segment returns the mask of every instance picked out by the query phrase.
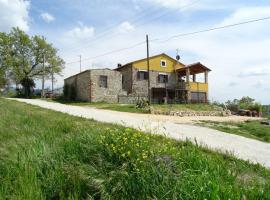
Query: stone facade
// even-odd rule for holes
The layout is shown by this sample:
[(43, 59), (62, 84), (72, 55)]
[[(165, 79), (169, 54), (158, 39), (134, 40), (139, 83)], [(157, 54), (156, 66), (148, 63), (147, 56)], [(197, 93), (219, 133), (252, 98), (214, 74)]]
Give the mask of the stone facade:
[[(133, 68), (132, 69), (132, 65), (129, 65), (119, 69), (116, 69), (121, 72), (123, 77), (123, 89), (129, 94), (136, 96), (147, 96), (148, 92), (148, 80), (140, 80), (137, 75), (140, 70)], [(150, 82), (150, 88), (174, 88), (176, 84), (176, 77), (175, 73), (152, 71), (149, 72)], [(168, 82), (166, 83), (160, 83), (157, 77), (161, 74), (168, 75)]]
[[(76, 100), (82, 101), (97, 102), (103, 101), (107, 102), (116, 103), (118, 102), (118, 95), (127, 95), (122, 89), (122, 74), (118, 71), (107, 69), (94, 69), (92, 70), (88, 70), (78, 74), (65, 79), (65, 85), (68, 85), (74, 87), (76, 94)], [(101, 76), (105, 76), (107, 80), (106, 87), (102, 86), (100, 80)]]
[[(150, 87), (151, 88), (174, 88), (176, 84), (176, 80), (175, 73), (171, 73), (165, 72), (167, 73), (155, 71), (149, 71)], [(132, 88), (132, 92), (133, 94), (137, 94), (139, 96), (143, 96), (148, 94), (148, 80), (139, 80), (137, 76), (137, 74), (139, 71), (140, 70), (133, 69), (132, 72), (133, 81)], [(162, 74), (163, 75), (168, 75), (168, 82), (166, 83), (160, 83), (158, 77), (158, 76)]]

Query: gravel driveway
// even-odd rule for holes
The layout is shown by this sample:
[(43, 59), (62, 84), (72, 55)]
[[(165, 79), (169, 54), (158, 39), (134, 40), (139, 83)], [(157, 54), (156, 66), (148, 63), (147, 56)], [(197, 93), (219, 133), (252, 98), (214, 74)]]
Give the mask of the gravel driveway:
[(141, 130), (141, 131), (164, 135), (175, 139), (182, 140), (188, 139), (202, 146), (225, 153), (231, 152), (235, 157), (255, 163), (259, 163), (265, 167), (270, 168), (270, 143), (266, 143), (236, 135), (226, 133), (208, 128), (195, 126), (191, 124), (179, 124), (174, 120), (170, 120), (168, 116), (163, 118), (151, 115), (135, 114), (97, 109), (88, 107), (74, 106), (40, 100), (28, 99), (11, 99), (41, 107), (65, 113), (72, 115), (96, 120), (102, 122), (114, 123)]

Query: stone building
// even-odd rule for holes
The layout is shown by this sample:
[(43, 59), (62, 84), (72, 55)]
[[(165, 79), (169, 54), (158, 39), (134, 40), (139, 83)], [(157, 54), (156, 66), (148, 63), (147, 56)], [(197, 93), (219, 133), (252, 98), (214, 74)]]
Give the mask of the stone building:
[[(147, 59), (143, 59), (134, 61), (119, 67), (116, 70), (122, 73), (123, 77), (123, 88), (131, 98), (135, 96), (147, 97), (150, 92), (152, 103), (161, 103), (167, 101), (168, 103), (173, 102), (208, 102), (208, 72), (211, 70), (200, 63), (196, 63), (188, 65), (185, 65), (177, 60), (163, 53), (149, 58), (149, 75), (148, 72)], [(204, 74), (204, 82), (198, 82), (196, 78), (196, 74)], [(148, 78), (150, 82), (150, 89), (148, 93)]]
[(122, 74), (117, 71), (109, 69), (90, 69), (65, 79), (64, 82), (65, 85), (64, 88), (66, 95), (69, 99), (72, 99), (80, 101), (96, 102), (100, 102), (102, 101), (116, 103), (118, 102), (118, 95), (127, 95), (122, 89)]
[[(199, 62), (194, 64), (186, 65), (171, 57), (163, 53), (149, 58), (149, 73), (148, 70), (147, 59), (136, 60), (122, 66), (120, 65), (115, 70), (107, 69), (98, 69), (88, 70), (65, 79), (65, 87), (68, 91), (68, 96), (75, 100), (95, 102), (104, 101), (114, 103), (135, 103), (138, 98), (146, 98), (150, 97), (152, 103), (173, 103), (190, 103), (188, 102), (204, 103), (208, 102), (208, 74), (211, 70)], [(197, 74), (204, 74), (204, 81), (199, 82), (197, 78)]]

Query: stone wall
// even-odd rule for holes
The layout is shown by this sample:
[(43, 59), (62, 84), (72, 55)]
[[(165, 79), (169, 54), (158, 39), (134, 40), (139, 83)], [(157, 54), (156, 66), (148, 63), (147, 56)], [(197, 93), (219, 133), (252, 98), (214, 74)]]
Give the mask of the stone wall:
[(70, 77), (64, 80), (64, 84), (67, 85), (74, 87), (76, 92), (76, 100), (83, 101), (90, 101), (89, 90), (89, 88), (90, 72), (88, 69), (87, 71), (85, 71), (76, 75)]
[[(150, 88), (166, 88), (164, 87), (170, 88), (174, 88), (176, 83), (175, 74), (176, 73), (167, 73), (155, 71), (150, 71), (149, 75), (150, 81)], [(138, 70), (134, 69), (133, 68), (132, 74), (133, 78), (132, 93), (132, 94), (137, 95), (147, 95), (148, 93), (148, 80), (138, 80), (137, 76)], [(158, 79), (159, 73), (168, 75), (168, 83), (159, 83)]]
[(121, 72), (123, 81), (122, 82), (122, 89), (126, 91), (127, 91), (128, 94), (132, 93), (132, 81), (133, 83), (132, 76), (132, 65), (130, 65), (132, 64), (128, 65), (124, 67), (117, 69), (117, 71)]
[(231, 112), (229, 110), (225, 111), (169, 111), (171, 110), (166, 111), (162, 110), (158, 110), (151, 108), (150, 109), (151, 114), (164, 115), (177, 116), (181, 117), (192, 116), (230, 116), (231, 114)]
[(136, 104), (136, 103), (138, 100), (143, 98), (143, 99), (147, 100), (149, 98), (146, 96), (140, 96), (124, 95), (119, 95), (118, 98), (118, 103), (125, 104)]
[[(119, 72), (114, 70), (106, 69), (94, 69), (96, 70), (91, 70), (90, 75), (91, 83), (91, 101), (94, 102), (98, 102), (103, 101), (113, 103), (117, 103), (118, 101), (118, 95), (127, 95), (125, 94), (127, 93), (122, 90), (122, 74)], [(101, 74), (103, 76), (107, 76), (107, 88), (100, 87), (100, 78)]]

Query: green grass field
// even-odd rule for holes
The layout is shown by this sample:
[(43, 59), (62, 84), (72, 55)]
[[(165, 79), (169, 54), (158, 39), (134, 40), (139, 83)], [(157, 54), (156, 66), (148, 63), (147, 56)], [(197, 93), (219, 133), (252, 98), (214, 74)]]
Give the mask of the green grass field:
[(213, 199), (270, 199), (270, 171), (258, 165), (254, 165), (236, 159), (228, 155), (219, 154), (186, 142), (179, 142), (162, 137), (142, 133), (138, 131), (120, 126), (102, 123), (68, 115), (16, 102), (0, 99), (0, 199), (21, 199), (25, 200), (42, 199), (136, 199)]
[(237, 122), (213, 122), (205, 121), (199, 124), (205, 126), (206, 126), (214, 129), (233, 134), (235, 134), (254, 139), (266, 142), (270, 142), (270, 126), (263, 125), (258, 121)]

